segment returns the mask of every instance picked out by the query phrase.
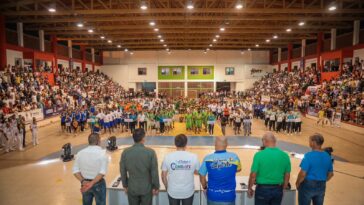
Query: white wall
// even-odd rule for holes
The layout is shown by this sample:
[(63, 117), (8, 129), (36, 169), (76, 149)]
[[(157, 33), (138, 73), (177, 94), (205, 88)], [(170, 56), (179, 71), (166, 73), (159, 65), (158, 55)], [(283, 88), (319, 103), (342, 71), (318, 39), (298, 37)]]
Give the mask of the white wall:
[(73, 62), (73, 68), (71, 69), (77, 69), (75, 68), (79, 67), (81, 72), (82, 67), (82, 64), (78, 62)]
[(92, 64), (85, 64), (85, 67), (89, 70), (87, 71), (92, 71)]
[(57, 59), (57, 64), (62, 64), (62, 67), (65, 68), (69, 68), (69, 61), (67, 60), (61, 59)]
[(293, 61), (291, 65), (292, 70), (294, 67), (295, 66), (297, 66), (298, 70), (300, 67), (300, 61)]
[(22, 59), (21, 62), (21, 66), (23, 66), (23, 52), (19, 51), (12, 50), (8, 49), (6, 49), (6, 52), (7, 64), (10, 64), (11, 66), (15, 66), (15, 60), (16, 58), (20, 58)]
[(307, 67), (311, 66), (312, 63), (316, 63), (317, 66), (317, 58), (313, 58), (311, 59), (306, 59), (305, 62), (305, 67)]
[(355, 58), (358, 57), (360, 61), (361, 60), (364, 60), (364, 48), (362, 49), (354, 50), (353, 53), (353, 62), (355, 62)]

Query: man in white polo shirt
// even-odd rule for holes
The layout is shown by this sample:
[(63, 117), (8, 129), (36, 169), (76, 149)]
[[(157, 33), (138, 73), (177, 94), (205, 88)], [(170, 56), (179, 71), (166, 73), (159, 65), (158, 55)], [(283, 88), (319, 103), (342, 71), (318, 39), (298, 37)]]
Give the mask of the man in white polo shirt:
[(195, 192), (194, 183), (194, 174), (198, 174), (198, 170), (200, 166), (197, 155), (186, 151), (187, 139), (186, 135), (180, 134), (175, 137), (175, 144), (177, 148), (177, 151), (168, 154), (165, 157), (162, 164), (162, 181), (165, 186), (168, 193), (169, 201), (169, 205), (180, 205), (182, 202), (182, 205), (193, 205), (194, 190)]
[(97, 205), (106, 205), (106, 184), (104, 178), (107, 171), (108, 163), (108, 158), (105, 150), (100, 147), (100, 136), (95, 133), (89, 135), (88, 139), (89, 143), (88, 147), (78, 152), (75, 161), (73, 168), (73, 172), (75, 177), (81, 182), (81, 188), (83, 203), (83, 205), (92, 205), (93, 199), (94, 197)]

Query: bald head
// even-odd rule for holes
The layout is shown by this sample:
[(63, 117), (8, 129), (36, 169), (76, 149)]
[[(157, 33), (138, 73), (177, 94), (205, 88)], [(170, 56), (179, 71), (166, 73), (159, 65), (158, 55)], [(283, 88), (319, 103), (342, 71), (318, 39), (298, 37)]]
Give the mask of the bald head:
[(220, 137), (215, 137), (215, 150), (217, 151), (222, 150), (226, 150), (228, 143), (228, 141), (226, 137), (224, 136), (218, 136)]
[(275, 147), (276, 143), (276, 138), (272, 132), (267, 132), (263, 135), (262, 142), (263, 140), (263, 145), (266, 147)]

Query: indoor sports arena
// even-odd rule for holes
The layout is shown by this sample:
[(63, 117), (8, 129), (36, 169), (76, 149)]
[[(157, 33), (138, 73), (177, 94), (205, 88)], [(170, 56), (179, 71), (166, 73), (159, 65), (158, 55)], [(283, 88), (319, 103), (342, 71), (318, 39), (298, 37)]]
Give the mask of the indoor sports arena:
[(364, 169), (364, 0), (1, 0), (0, 5), (0, 204), (9, 205), (263, 205), (364, 205)]

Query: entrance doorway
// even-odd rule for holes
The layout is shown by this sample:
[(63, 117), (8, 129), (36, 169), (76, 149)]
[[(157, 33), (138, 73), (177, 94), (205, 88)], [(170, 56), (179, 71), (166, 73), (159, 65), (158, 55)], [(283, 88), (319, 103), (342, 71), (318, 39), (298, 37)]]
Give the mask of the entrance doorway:
[(229, 82), (216, 82), (216, 91), (218, 92), (225, 91), (230, 92), (231, 90), (231, 83)]

